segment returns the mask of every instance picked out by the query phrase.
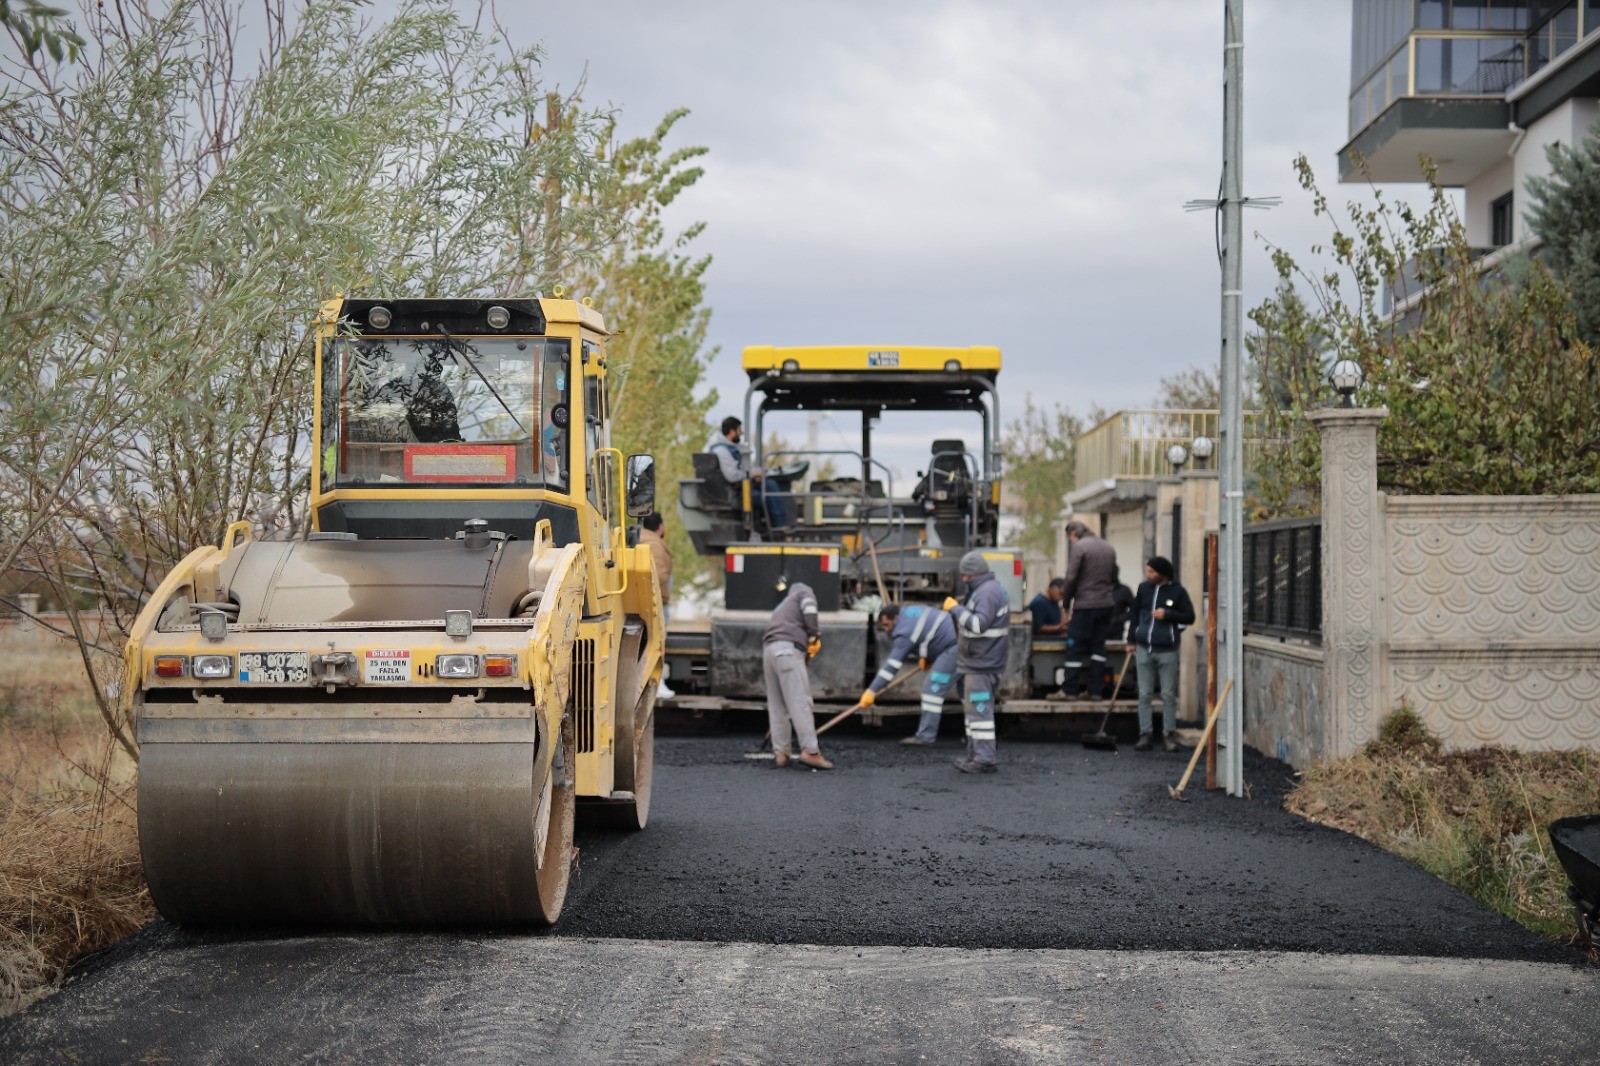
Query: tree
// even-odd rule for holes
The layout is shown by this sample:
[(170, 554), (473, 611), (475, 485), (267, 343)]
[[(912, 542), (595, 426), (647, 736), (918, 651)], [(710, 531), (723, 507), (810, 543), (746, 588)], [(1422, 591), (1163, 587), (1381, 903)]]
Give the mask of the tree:
[(43, 49), (58, 63), (70, 58), (76, 59), (85, 42), (66, 20), (67, 13), (63, 10), (32, 0), (0, 0), (0, 26), (12, 34), (22, 48), (25, 55), (31, 60)]
[[(1390, 203), (1374, 188), (1370, 205), (1351, 204), (1346, 223), (1335, 219), (1304, 156), (1295, 162), (1303, 187), (1312, 193), (1316, 213), (1334, 225), (1330, 244), (1312, 249), (1326, 263), (1304, 268), (1282, 248), (1272, 249), (1281, 285), (1297, 284), (1313, 297), (1308, 315), (1278, 295), (1251, 314), (1259, 330), (1303, 361), (1311, 350), (1356, 359), (1368, 375), (1362, 401), (1391, 411), (1378, 434), (1379, 487), (1395, 493), (1464, 494), (1582, 493), (1600, 491), (1600, 358), (1578, 335), (1569, 292), (1546, 269), (1532, 263), (1516, 284), (1480, 272), (1452, 206), (1435, 182), (1426, 208)], [(1280, 485), (1310, 491), (1317, 478), (1317, 452), (1308, 448), (1277, 456), (1283, 467)], [(1415, 277), (1424, 297), (1404, 321), (1393, 321), (1383, 310), (1380, 294), (1387, 287), (1405, 288), (1405, 277)], [(1326, 386), (1314, 391), (1302, 376), (1287, 415), (1297, 423), (1309, 408), (1328, 399)], [(1262, 500), (1265, 513), (1292, 505), (1282, 493)]]
[(1256, 328), (1245, 337), (1249, 371), (1258, 412), (1255, 432), (1265, 442), (1250, 473), (1253, 484), (1251, 493), (1258, 513), (1291, 514), (1312, 510), (1320, 492), (1320, 439), (1302, 416), (1324, 396), (1325, 354), (1333, 345), (1324, 317), (1309, 308), (1296, 288), (1286, 281), (1281, 281), (1274, 296), (1249, 313)]
[[(121, 631), (174, 560), (244, 517), (264, 531), (304, 528), (312, 323), (321, 301), (339, 292), (523, 296), (575, 279), (618, 298), (611, 324), (642, 323), (640, 344), (623, 355), (629, 378), (670, 380), (666, 402), (690, 402), (703, 365), (702, 264), (682, 252), (692, 232), (664, 246), (650, 219), (689, 180), (681, 156), (647, 166), (649, 138), (634, 172), (607, 151), (612, 117), (542, 91), (538, 53), (462, 19), (446, 0), (411, 2), (385, 23), (368, 24), (357, 0), (317, 0), (290, 18), (287, 0), (269, 0), (267, 40), (254, 69), (238, 70), (241, 0), (121, 0), (115, 19), (92, 15), (82, 63), (59, 69), (29, 63), (0, 69), (0, 199), (6, 234), (0, 252), (0, 400), (0, 570), (46, 581), (69, 613), (107, 719), (132, 748), (95, 660), (114, 660)], [(113, 621), (97, 638), (75, 611), (101, 605)]]
[[(1056, 529), (1066, 493), (1073, 488), (1075, 477), (1075, 439), (1085, 430), (1085, 421), (1064, 405), (1037, 407), (1029, 394), (1021, 415), (1006, 424), (1001, 441), (1006, 502), (1023, 524), (1017, 542), (1027, 556), (1053, 558), (1056, 548)], [(1098, 422), (1101, 412), (1093, 411), (1089, 420)]]
[(1169, 410), (1217, 410), (1220, 406), (1220, 384), (1218, 367), (1192, 365), (1184, 370), (1165, 376), (1158, 381), (1157, 392), (1152, 402), (1153, 408)]
[(1544, 259), (1566, 285), (1571, 298), (1577, 333), (1591, 348), (1600, 345), (1600, 123), (1596, 124), (1578, 146), (1569, 147), (1557, 141), (1546, 147), (1546, 155), (1553, 172), (1547, 177), (1530, 177), (1525, 184), (1531, 206), (1525, 217), (1532, 231), (1544, 241)]

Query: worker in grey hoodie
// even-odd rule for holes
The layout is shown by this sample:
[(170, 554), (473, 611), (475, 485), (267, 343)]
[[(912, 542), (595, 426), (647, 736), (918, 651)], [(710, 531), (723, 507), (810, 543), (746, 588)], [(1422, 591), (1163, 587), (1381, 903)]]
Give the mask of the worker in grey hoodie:
[(950, 596), (943, 605), (954, 623), (958, 634), (957, 671), (961, 678), (968, 744), (968, 754), (954, 764), (963, 773), (996, 773), (996, 701), (1008, 660), (1010, 608), (1007, 592), (997, 580), (980, 550), (966, 553), (959, 562), (958, 572), (967, 589), (965, 604)]
[(818, 604), (813, 590), (803, 582), (790, 586), (784, 599), (774, 611), (764, 635), (763, 662), (772, 745), (777, 767), (788, 766), (791, 727), (800, 744), (799, 763), (817, 770), (832, 770), (833, 764), (821, 755), (818, 744), (806, 662), (821, 648)]

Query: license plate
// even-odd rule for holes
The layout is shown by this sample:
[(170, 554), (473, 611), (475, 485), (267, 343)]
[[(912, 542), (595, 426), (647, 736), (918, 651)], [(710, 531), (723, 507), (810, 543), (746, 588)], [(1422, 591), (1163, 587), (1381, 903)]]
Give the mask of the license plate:
[(900, 352), (891, 350), (872, 350), (867, 353), (869, 368), (898, 368), (900, 364)]
[(302, 684), (310, 681), (309, 652), (301, 651), (285, 652), (240, 652), (238, 663), (238, 680), (242, 683), (267, 684)]

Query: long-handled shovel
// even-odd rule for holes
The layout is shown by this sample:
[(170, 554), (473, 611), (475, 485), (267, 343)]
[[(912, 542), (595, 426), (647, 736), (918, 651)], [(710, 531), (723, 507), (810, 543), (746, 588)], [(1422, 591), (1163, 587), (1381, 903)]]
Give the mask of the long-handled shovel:
[(1209, 713), (1207, 723), (1180, 782), (1176, 788), (1168, 786), (1169, 794), (1173, 800), (1184, 801), (1184, 792), (1201, 754), (1206, 748), (1208, 740), (1215, 728), (1221, 708), (1233, 686), (1233, 682), (1231, 678), (1224, 686)]
[[(744, 752), (744, 758), (754, 760), (771, 760), (776, 757), (771, 747), (771, 732), (769, 728), (759, 748)], [(858, 703), (834, 717), (816, 730), (819, 736), (853, 714), (862, 709), (862, 704)], [(921, 672), (920, 668), (915, 668), (889, 682), (879, 694), (886, 693), (911, 677)]]
[(1135, 649), (1130, 645), (1127, 649), (1123, 663), (1118, 675), (1115, 686), (1110, 694), (1107, 709), (1095, 733), (1085, 735), (1080, 738), (1083, 747), (1116, 752), (1117, 746), (1115, 738), (1106, 732), (1106, 728)]

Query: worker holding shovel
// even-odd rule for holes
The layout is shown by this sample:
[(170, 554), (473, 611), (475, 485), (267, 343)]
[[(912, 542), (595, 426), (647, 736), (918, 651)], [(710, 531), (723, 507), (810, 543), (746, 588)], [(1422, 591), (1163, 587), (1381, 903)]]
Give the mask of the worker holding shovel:
[(858, 701), (858, 706), (869, 707), (914, 654), (924, 674), (921, 696), (921, 715), (917, 731), (900, 742), (908, 746), (927, 746), (935, 742), (946, 695), (953, 686), (956, 673), (957, 638), (950, 617), (946, 612), (926, 605), (887, 605), (879, 611), (879, 624), (892, 641), (889, 655)]
[(949, 612), (958, 634), (957, 668), (962, 680), (969, 754), (954, 764), (959, 771), (972, 774), (996, 772), (996, 699), (1008, 661), (1010, 606), (1006, 590), (995, 578), (982, 552), (974, 550), (961, 557), (957, 572), (968, 589), (965, 605), (953, 597), (946, 598), (944, 609)]

